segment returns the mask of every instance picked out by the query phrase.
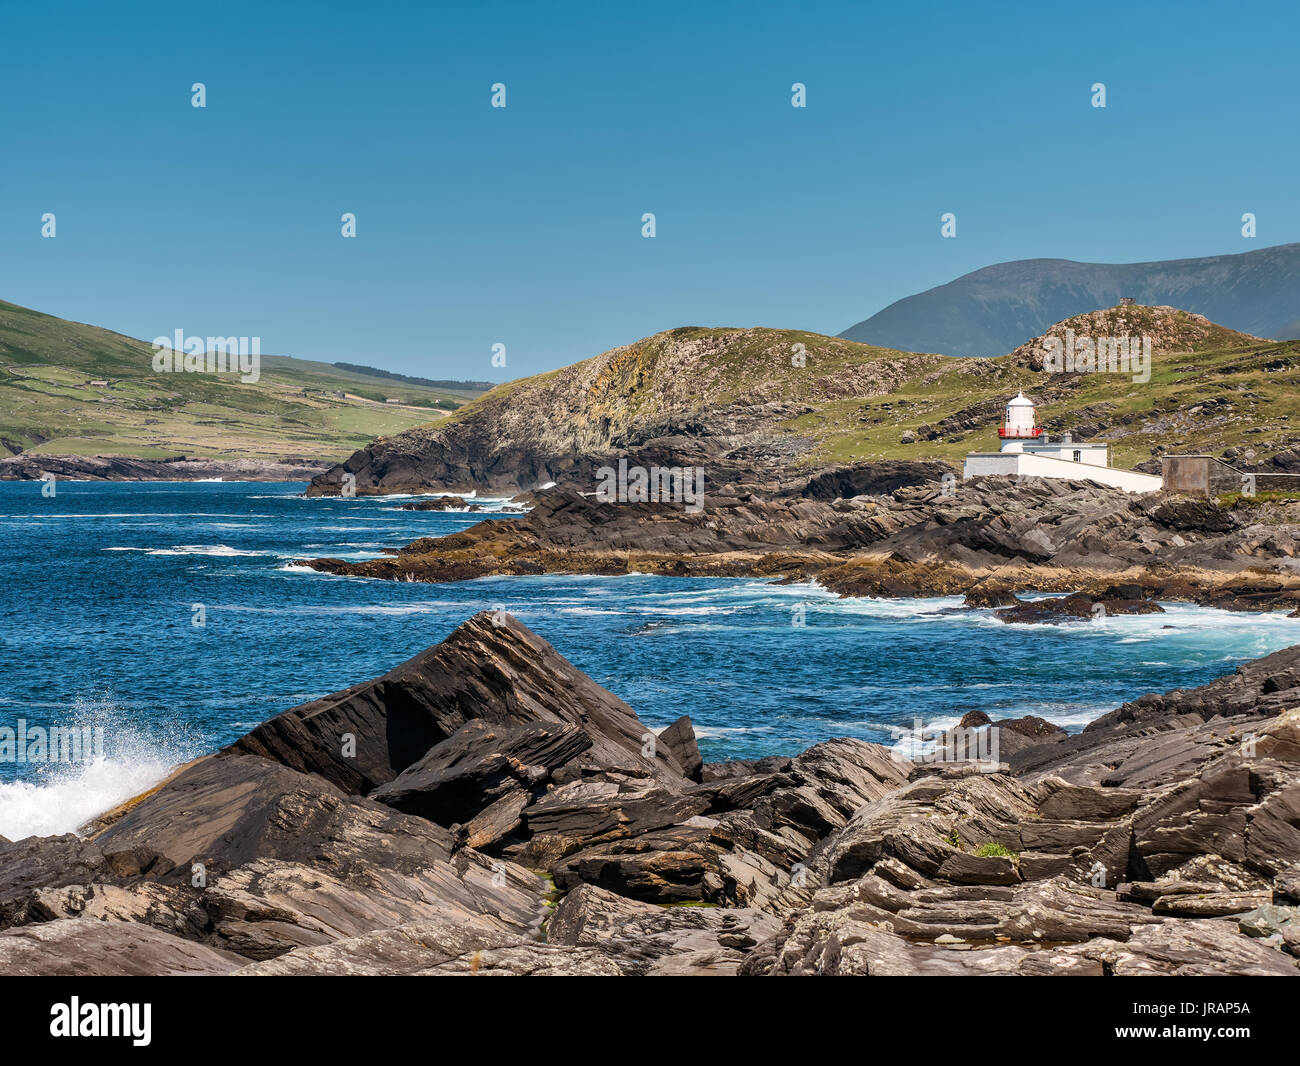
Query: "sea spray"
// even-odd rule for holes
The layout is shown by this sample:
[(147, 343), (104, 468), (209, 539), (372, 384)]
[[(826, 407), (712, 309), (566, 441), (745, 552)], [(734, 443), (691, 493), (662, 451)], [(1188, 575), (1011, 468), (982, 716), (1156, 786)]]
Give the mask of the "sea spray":
[[(210, 740), (197, 732), (173, 725), (151, 725), (131, 718), (126, 710), (109, 698), (75, 701), (66, 717), (75, 724), (57, 727), (102, 738), (80, 761), (28, 760), (19, 779), (0, 782), (0, 835), (12, 839), (74, 832), (91, 819), (155, 785), (177, 766), (212, 748)], [(33, 729), (51, 728), (27, 724), (26, 734), (30, 742)]]

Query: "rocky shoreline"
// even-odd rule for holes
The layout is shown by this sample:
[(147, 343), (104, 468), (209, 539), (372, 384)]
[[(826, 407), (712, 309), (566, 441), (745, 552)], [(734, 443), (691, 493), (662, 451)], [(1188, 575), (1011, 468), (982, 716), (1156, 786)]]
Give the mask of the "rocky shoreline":
[(797, 756), (706, 764), (686, 717), (654, 735), (627, 705), (591, 681), (538, 636), (503, 613), (483, 613), (391, 673), (278, 715), (221, 752), (197, 760), (75, 835), (0, 842), (0, 966), (13, 975), (240, 974), (720, 974), (1297, 975), (1300, 952), (1300, 715), (1300, 647), (1278, 652), (1198, 689), (1142, 697), (1070, 736), (1037, 719), (968, 725), (977, 735), (1002, 737), (997, 761), (904, 761), (882, 745), (847, 739), (821, 743)]
[(64, 456), (24, 453), (0, 459), (0, 480), (37, 481), (49, 475), (66, 480), (125, 481), (196, 481), (221, 479), (233, 481), (309, 481), (330, 465), (324, 462), (297, 458), (277, 460), (240, 459), (224, 460), (180, 456), (162, 459), (144, 459), (122, 456)]
[(1127, 611), (1156, 609), (1154, 600), (1185, 602), (1236, 610), (1300, 610), (1300, 503), (1244, 499), (1226, 508), (1212, 500), (1157, 494), (1137, 496), (1084, 481), (992, 477), (945, 483), (918, 471), (913, 482), (876, 495), (827, 498), (839, 487), (854, 485), (856, 470), (852, 468), (781, 486), (726, 485), (709, 494), (697, 514), (671, 503), (604, 503), (565, 487), (534, 493), (532, 510), (520, 520), (484, 522), (452, 536), (419, 539), (385, 558), (356, 562), (329, 558), (300, 560), (305, 565), (330, 574), (429, 582), (456, 581), (485, 576), (551, 573), (618, 574), (638, 572), (682, 576), (760, 576), (789, 581), (812, 580), (841, 595), (901, 597), (963, 595), (974, 605), (1014, 607), (1016, 591), (1079, 593), (1094, 600), (1130, 600)]

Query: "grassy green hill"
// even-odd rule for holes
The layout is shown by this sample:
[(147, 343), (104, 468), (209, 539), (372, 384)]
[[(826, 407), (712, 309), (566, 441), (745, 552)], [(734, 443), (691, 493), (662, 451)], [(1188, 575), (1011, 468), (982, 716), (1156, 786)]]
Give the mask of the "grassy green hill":
[(922, 374), (962, 360), (942, 356), (898, 352), (804, 331), (757, 328), (682, 327), (665, 331), (562, 368), (499, 385), (449, 417), (448, 424), (493, 423), (503, 440), (516, 435), (534, 437), (556, 444), (572, 440), (583, 446), (602, 446), (619, 433), (657, 419), (740, 404), (750, 406), (772, 402), (804, 403), (819, 407), (838, 401), (885, 394)]
[[(1165, 453), (1220, 453), (1232, 447), (1261, 461), (1300, 444), (1300, 341), (1270, 342), (1216, 326), (1202, 317), (1174, 309), (1137, 306), (1097, 311), (1056, 324), (1045, 335), (1061, 336), (1068, 327), (1080, 336), (1151, 335), (1153, 351), (1150, 381), (1136, 382), (1128, 374), (1052, 374), (1041, 369), (1040, 342), (1032, 341), (1008, 355), (992, 359), (947, 358), (935, 369), (914, 375), (883, 397), (834, 401), (788, 424), (789, 428), (819, 441), (811, 459), (830, 461), (882, 458), (941, 458), (958, 465), (968, 451), (998, 450), (997, 429), (1005, 400), (1021, 389), (1038, 403), (1039, 417), (1050, 434), (1071, 431), (1076, 438), (1109, 442), (1112, 465), (1131, 467)], [(909, 431), (915, 440), (902, 443)]]
[[(1036, 400), (1047, 431), (1111, 442), (1113, 464), (1133, 466), (1162, 452), (1252, 450), (1260, 459), (1300, 443), (1300, 341), (1271, 342), (1220, 327), (1200, 316), (1171, 308), (1135, 306), (1096, 311), (1055, 324), (1044, 336), (1149, 336), (1153, 342), (1150, 381), (1136, 382), (1123, 373), (1052, 374), (1042, 369), (1041, 337), (1002, 357), (982, 359), (906, 353), (801, 331), (688, 327), (663, 332), (561, 370), (501, 385), (453, 414), (446, 424), (489, 421), (502, 441), (548, 433), (584, 443), (635, 424), (675, 413), (706, 410), (730, 404), (788, 401), (809, 405), (811, 412), (779, 422), (779, 429), (816, 442), (799, 460), (806, 466), (886, 458), (939, 458), (958, 464), (969, 450), (998, 450), (997, 430), (1005, 401), (1021, 389)], [(801, 367), (790, 355), (799, 348), (805, 355)]]
[(374, 438), (438, 420), (474, 398), (478, 391), (432, 388), (341, 369), (327, 363), (264, 354), (260, 381), (246, 385), (233, 375), (157, 373), (152, 369), (153, 350), (149, 343), (0, 301), (0, 456), (21, 450), (49, 454), (112, 454), (152, 458), (182, 454), (220, 458), (281, 458), (339, 459)]

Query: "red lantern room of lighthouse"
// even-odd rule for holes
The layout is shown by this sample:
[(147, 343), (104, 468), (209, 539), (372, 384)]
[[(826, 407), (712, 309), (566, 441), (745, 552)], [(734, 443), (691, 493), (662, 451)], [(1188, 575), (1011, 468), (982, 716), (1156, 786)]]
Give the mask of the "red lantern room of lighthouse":
[(1002, 441), (1002, 451), (1021, 450), (1025, 441), (1034, 440), (1043, 435), (1043, 428), (1037, 424), (1035, 404), (1021, 392), (1007, 402), (1003, 426), (999, 428), (998, 433)]

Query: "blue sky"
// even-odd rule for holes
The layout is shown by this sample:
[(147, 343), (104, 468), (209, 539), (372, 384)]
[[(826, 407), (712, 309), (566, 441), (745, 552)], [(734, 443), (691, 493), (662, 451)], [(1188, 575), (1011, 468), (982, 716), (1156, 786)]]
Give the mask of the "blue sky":
[[(1295, 4), (1144, 4), (557, 3), (170, 3), (11, 5), (0, 18), (0, 298), (147, 339), (169, 333), (261, 336), (263, 352), (366, 363), (423, 376), (501, 380), (555, 367), (677, 325), (767, 325), (836, 333), (897, 299), (997, 261), (1042, 256), (1121, 262), (1238, 252), (1300, 239), (1300, 84), (1294, 73), (1300, 14)], [(957, 214), (957, 239), (940, 238), (940, 214)], [(340, 237), (341, 213), (357, 214), (357, 239)], [(506, 83), (508, 107), (490, 108), (492, 83)], [(190, 85), (205, 82), (208, 107), (190, 107)], [(491, 345), (507, 345), (507, 370), (490, 367)], [(807, 84), (807, 108), (790, 107), (792, 83)], [(1256, 240), (1240, 236), (1243, 212), (1258, 216)], [(1107, 84), (1107, 108), (1092, 108), (1090, 86)], [(641, 238), (642, 213), (656, 213), (657, 237)], [(57, 214), (57, 237), (41, 239), (43, 213)]]

